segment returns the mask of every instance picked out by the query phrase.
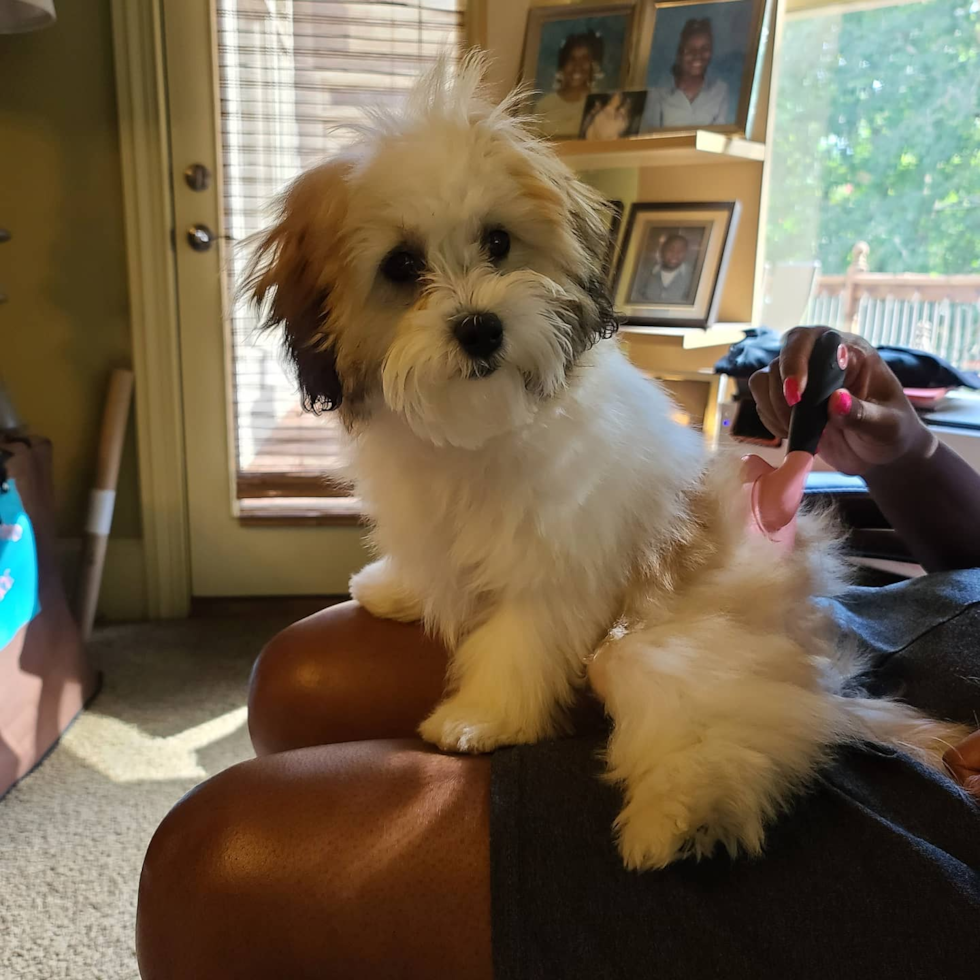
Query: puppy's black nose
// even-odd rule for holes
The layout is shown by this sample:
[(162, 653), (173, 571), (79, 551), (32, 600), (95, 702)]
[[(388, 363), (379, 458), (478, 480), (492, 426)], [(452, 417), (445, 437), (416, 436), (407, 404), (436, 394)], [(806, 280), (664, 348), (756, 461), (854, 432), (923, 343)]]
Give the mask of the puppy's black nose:
[(494, 313), (480, 312), (465, 315), (457, 320), (454, 325), (454, 335), (466, 353), (471, 357), (478, 359), (487, 359), (501, 347), (503, 335), (503, 326), (500, 320)]

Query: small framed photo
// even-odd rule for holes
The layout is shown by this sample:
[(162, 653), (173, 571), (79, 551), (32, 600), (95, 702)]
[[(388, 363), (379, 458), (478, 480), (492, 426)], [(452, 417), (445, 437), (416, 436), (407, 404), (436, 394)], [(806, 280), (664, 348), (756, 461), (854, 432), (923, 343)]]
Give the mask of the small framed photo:
[(523, 61), (523, 80), (538, 93), (534, 106), (542, 134), (554, 138), (576, 138), (580, 132), (587, 98), (594, 92), (608, 92), (626, 89), (630, 70), (635, 6), (631, 3), (592, 3), (533, 7), (529, 10)]
[(615, 306), (632, 324), (706, 328), (714, 322), (739, 214), (738, 202), (711, 203), (634, 204), (630, 211), (613, 288)]
[(767, 0), (646, 0), (639, 32), (636, 85), (646, 87), (648, 94), (639, 132), (645, 134), (703, 129), (742, 134), (747, 133)]
[(638, 133), (647, 94), (645, 90), (636, 91), (616, 91), (608, 93), (595, 93), (587, 97), (579, 137), (586, 140), (614, 140), (636, 135)]

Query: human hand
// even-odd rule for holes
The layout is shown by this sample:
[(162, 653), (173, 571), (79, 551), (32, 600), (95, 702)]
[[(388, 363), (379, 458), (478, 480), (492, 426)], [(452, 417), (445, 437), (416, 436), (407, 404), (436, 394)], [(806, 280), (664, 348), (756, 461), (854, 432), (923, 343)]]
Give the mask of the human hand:
[(629, 126), (629, 107), (625, 96), (618, 94), (614, 94), (606, 106), (597, 113), (586, 131), (585, 138), (591, 140), (611, 140), (620, 138), (624, 136)]
[(980, 731), (975, 731), (963, 741), (948, 750), (944, 755), (943, 760), (953, 776), (967, 791), (980, 802)]
[[(936, 438), (919, 419), (896, 377), (877, 352), (865, 339), (849, 333), (841, 333), (848, 353), (844, 385), (832, 394), (828, 407), (828, 422), (817, 452), (833, 468), (843, 473), (865, 476), (872, 470), (918, 454), (927, 458), (936, 448)], [(749, 385), (762, 421), (773, 434), (784, 438), (788, 435), (791, 407), (798, 403), (806, 386), (808, 361), (816, 339), (831, 328), (824, 327), (796, 327), (785, 334), (780, 356), (750, 378)]]

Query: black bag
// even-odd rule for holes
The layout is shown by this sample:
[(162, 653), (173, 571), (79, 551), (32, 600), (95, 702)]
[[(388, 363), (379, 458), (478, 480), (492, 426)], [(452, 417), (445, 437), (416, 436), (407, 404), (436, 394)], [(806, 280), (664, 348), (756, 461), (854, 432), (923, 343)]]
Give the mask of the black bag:
[[(975, 372), (958, 369), (942, 358), (927, 352), (903, 347), (886, 345), (877, 348), (883, 360), (891, 369), (905, 388), (948, 388), (963, 387), (980, 390), (980, 376)], [(780, 354), (781, 337), (769, 328), (749, 328), (744, 339), (732, 345), (726, 355), (715, 364), (713, 372), (737, 378), (746, 378), (766, 366)]]

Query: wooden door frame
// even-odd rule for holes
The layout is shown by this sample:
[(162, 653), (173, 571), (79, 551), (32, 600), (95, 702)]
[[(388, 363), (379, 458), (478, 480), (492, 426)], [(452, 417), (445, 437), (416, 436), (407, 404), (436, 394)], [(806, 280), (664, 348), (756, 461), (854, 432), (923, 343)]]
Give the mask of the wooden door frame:
[(165, 77), (160, 0), (111, 0), (112, 21), (123, 187), (127, 269), (136, 400), (136, 421), (147, 602), (149, 618), (185, 617), (190, 609), (191, 586), (188, 513), (183, 428), (183, 411), (174, 255), (172, 247), (173, 213), (168, 144)]

